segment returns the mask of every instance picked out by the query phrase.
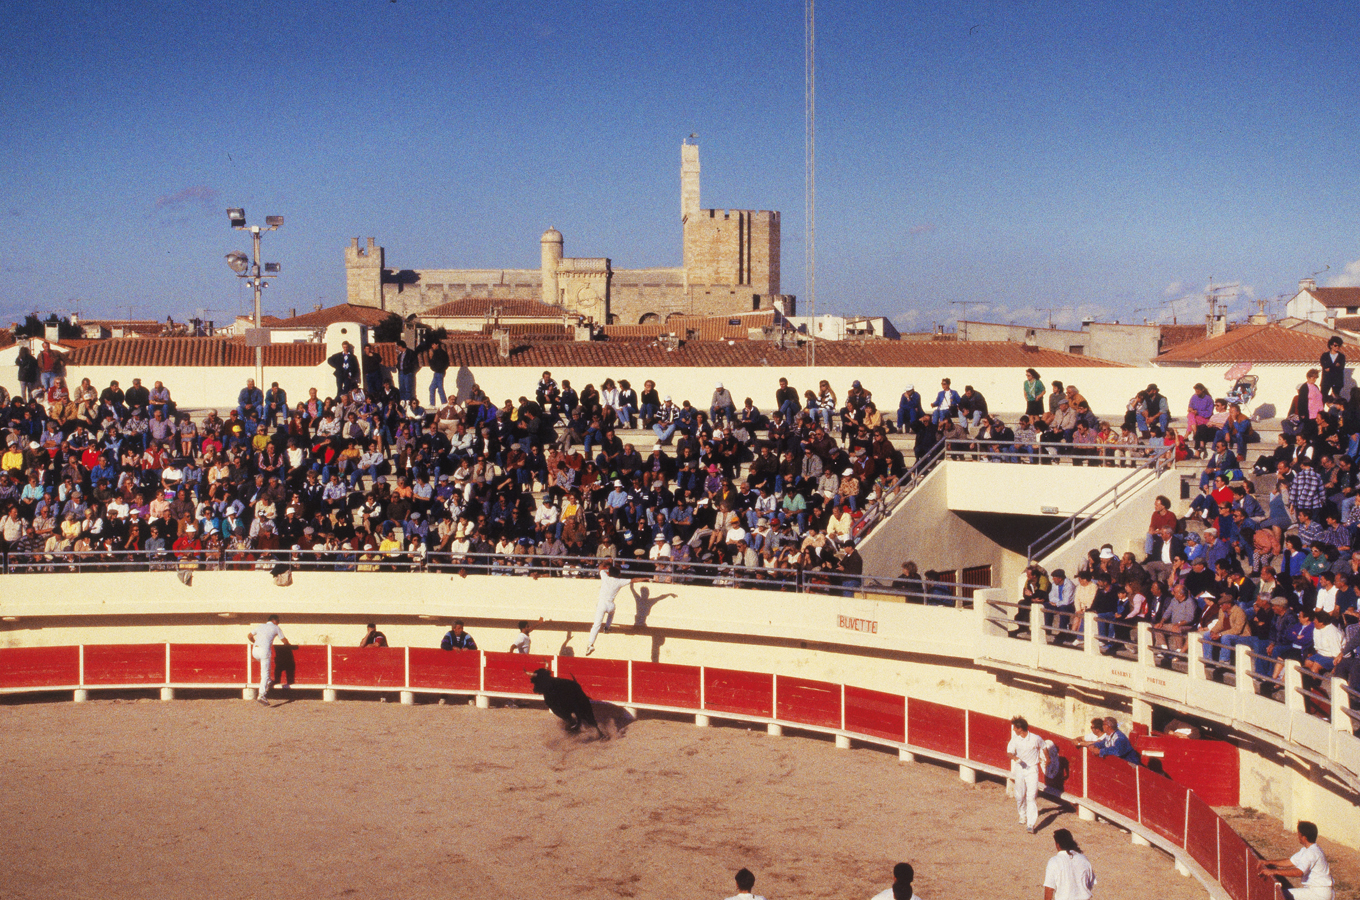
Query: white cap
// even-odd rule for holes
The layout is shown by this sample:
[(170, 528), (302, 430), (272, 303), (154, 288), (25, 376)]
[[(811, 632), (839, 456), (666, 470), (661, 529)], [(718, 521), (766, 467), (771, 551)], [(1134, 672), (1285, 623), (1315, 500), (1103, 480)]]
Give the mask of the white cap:
[(722, 389), (723, 387), (723, 383), (719, 382), (718, 382), (716, 386), (717, 389)]

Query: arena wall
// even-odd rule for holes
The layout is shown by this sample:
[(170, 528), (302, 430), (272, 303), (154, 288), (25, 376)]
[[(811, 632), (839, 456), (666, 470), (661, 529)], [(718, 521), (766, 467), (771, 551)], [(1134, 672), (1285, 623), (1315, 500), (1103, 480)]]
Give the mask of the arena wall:
[[(979, 591), (974, 611), (884, 603), (862, 598), (788, 594), (652, 582), (637, 588), (642, 604), (623, 594), (614, 632), (601, 638), (598, 657), (728, 668), (842, 683), (1005, 717), (1020, 713), (1057, 734), (1080, 734), (1089, 716), (1111, 712), (1126, 721), (1146, 714), (1146, 672), (1104, 675), (1104, 666), (1140, 669), (1134, 664), (1064, 650), (1057, 669), (1005, 658), (1059, 651), (988, 634), (988, 605), (1008, 595), (1004, 590)], [(0, 646), (45, 647), (148, 642), (237, 643), (270, 612), (279, 612), (290, 640), (307, 645), (354, 646), (368, 621), (378, 622), (394, 645), (435, 647), (453, 617), (463, 618), (483, 649), (508, 649), (518, 618), (548, 619), (533, 635), (535, 651), (563, 656), (580, 655), (598, 587), (596, 581), (437, 574), (296, 572), (292, 587), (277, 587), (266, 572), (195, 571), (188, 587), (172, 571), (91, 575), (60, 573), (4, 576)], [(1240, 786), (1243, 800), (1289, 822), (1300, 815), (1328, 823), (1328, 835), (1355, 847), (1360, 824), (1354, 793), (1289, 751), (1287, 739), (1265, 740), (1260, 728), (1230, 720), (1230, 733), (1242, 748)], [(1233, 691), (1217, 684), (1203, 696), (1216, 710)]]

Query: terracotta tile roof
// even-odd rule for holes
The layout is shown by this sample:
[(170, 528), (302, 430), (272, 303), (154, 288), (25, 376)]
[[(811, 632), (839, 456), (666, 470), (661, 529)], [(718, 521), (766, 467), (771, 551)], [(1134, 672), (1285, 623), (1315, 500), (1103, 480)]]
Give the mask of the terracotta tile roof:
[(1161, 352), (1165, 352), (1177, 346), (1193, 341), (1203, 339), (1205, 335), (1205, 327), (1203, 323), (1186, 325), (1162, 325), (1160, 333), (1161, 340), (1160, 347)]
[(1327, 339), (1274, 324), (1261, 325), (1243, 325), (1215, 338), (1201, 338), (1180, 345), (1160, 355), (1154, 361), (1158, 363), (1316, 363), (1327, 346)]
[(11, 329), (0, 329), (0, 349), (6, 348), (15, 344), (17, 341), (13, 332)]
[[(87, 343), (67, 356), (67, 366), (189, 367), (232, 366), (250, 366), (254, 364), (254, 349), (246, 346), (243, 338), (119, 338)], [(325, 346), (318, 343), (277, 343), (265, 348), (264, 365), (275, 367), (316, 367), (325, 360)]]
[(154, 336), (159, 335), (165, 326), (163, 321), (153, 320), (86, 319), (80, 319), (78, 327), (95, 326), (106, 329), (121, 328), (141, 335)]
[(289, 328), (318, 328), (341, 322), (351, 322), (372, 327), (376, 326), (396, 314), (374, 307), (346, 303), (311, 312), (291, 318), (275, 320), (270, 327)]
[(499, 307), (503, 317), (559, 318), (570, 312), (560, 307), (544, 303), (538, 300), (503, 299), (466, 297), (461, 299), (448, 302), (424, 311), (420, 314), (422, 318), (458, 317), (483, 318), (487, 316), (492, 308)]
[(1360, 287), (1332, 287), (1328, 288), (1314, 288), (1306, 292), (1322, 305), (1329, 308), (1342, 307), (1360, 307)]
[[(806, 366), (807, 352), (799, 348), (780, 349), (776, 343), (761, 341), (688, 341), (672, 352), (655, 343), (639, 341), (568, 341), (512, 345), (509, 358), (500, 357), (493, 340), (452, 340), (445, 343), (453, 366), (604, 367), (750, 367), (773, 366), (793, 367)], [(997, 342), (939, 342), (856, 341), (818, 343), (817, 365), (831, 367), (1001, 367), (1072, 368), (1123, 367), (1116, 363), (1050, 350), (1027, 348), (1020, 344)], [(379, 351), (385, 365), (395, 365), (396, 349), (394, 344), (379, 344)]]
[(684, 340), (689, 332), (695, 332), (692, 339), (704, 341), (748, 340), (748, 328), (760, 328), (772, 326), (776, 323), (776, 314), (773, 310), (728, 316), (671, 316), (666, 322), (637, 325), (606, 325), (603, 331), (609, 340), (650, 340), (665, 334), (674, 333)]
[[(572, 340), (575, 336), (575, 328), (556, 323), (538, 323), (502, 322), (498, 328), (509, 333), (513, 337), (519, 337), (535, 340)], [(487, 323), (476, 334), (490, 336), (495, 329)]]

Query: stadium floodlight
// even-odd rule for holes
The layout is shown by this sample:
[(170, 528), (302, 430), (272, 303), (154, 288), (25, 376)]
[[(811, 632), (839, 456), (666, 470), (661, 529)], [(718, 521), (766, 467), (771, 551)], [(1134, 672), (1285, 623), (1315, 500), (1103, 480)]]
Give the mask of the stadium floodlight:
[(227, 211), (231, 227), (236, 228), (245, 228), (245, 213), (243, 208), (228, 208)]
[(280, 264), (276, 262), (266, 262), (264, 265), (264, 270), (265, 274), (279, 274), (280, 270)]
[(227, 263), (232, 270), (239, 275), (245, 275), (249, 269), (250, 261), (246, 253), (238, 250), (229, 252), (226, 256)]
[(281, 227), (284, 223), (284, 217), (277, 215), (265, 216), (265, 222), (271, 231)]

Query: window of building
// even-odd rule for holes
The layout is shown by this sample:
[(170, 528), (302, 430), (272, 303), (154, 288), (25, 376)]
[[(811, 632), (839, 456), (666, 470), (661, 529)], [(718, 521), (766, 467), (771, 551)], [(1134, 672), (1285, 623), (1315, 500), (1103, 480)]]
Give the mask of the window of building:
[(1069, 345), (1068, 352), (1073, 355), (1084, 355), (1084, 345)]

